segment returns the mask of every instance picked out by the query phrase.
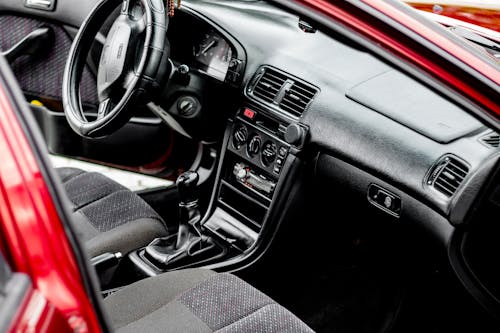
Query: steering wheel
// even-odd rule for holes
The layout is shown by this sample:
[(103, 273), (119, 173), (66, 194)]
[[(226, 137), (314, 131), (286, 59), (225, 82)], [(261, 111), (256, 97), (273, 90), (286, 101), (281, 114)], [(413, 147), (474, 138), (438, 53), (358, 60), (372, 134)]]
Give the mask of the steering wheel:
[[(82, 24), (72, 44), (64, 72), (62, 97), (65, 115), (72, 129), (82, 137), (95, 138), (107, 136), (123, 126), (132, 116), (132, 105), (145, 104), (152, 100), (161, 85), (168, 75), (165, 75), (168, 66), (169, 46), (166, 36), (168, 25), (168, 17), (162, 0), (102, 0), (94, 8)], [(119, 15), (112, 25), (104, 43), (98, 67), (97, 86), (99, 105), (96, 119), (88, 120), (82, 108), (79, 84), (88, 55), (97, 34), (106, 20), (119, 6), (122, 1)]]

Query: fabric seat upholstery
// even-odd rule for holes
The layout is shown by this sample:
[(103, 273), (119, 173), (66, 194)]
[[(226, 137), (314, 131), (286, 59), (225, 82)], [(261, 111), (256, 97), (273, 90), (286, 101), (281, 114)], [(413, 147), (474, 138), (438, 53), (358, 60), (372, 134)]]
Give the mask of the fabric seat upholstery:
[(167, 236), (165, 224), (159, 215), (143, 200), (137, 195), (126, 188), (101, 174), (93, 172), (87, 172), (73, 168), (58, 168), (57, 170), (72, 205), (73, 214), (76, 232), (86, 246), (89, 256), (93, 257), (108, 252), (121, 252), (125, 254), (131, 251), (147, 245), (155, 238)]
[(219, 274), (209, 270), (197, 269), (190, 269), (165, 273), (155, 277), (139, 281), (122, 289), (106, 298), (104, 303), (112, 322), (113, 328), (122, 333), (133, 332), (208, 332), (236, 332), (247, 333), (263, 332), (270, 333), (287, 332), (292, 333), (296, 332), (305, 333), (313, 332), (310, 328), (291, 313), (267, 296), (234, 275), (228, 274)]

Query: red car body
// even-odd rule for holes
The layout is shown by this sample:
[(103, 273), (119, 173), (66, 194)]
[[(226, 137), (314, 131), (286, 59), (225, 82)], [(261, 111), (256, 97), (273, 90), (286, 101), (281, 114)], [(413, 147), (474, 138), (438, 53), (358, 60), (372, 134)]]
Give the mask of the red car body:
[[(0, 248), (5, 255), (14, 271), (25, 273), (31, 278), (32, 286), (10, 329), (18, 332), (98, 332), (102, 330), (96, 311), (84, 286), (82, 274), (54, 199), (54, 194), (45, 182), (44, 171), (23, 128), (16, 110), (19, 106), (12, 98), (12, 93), (4, 82), (0, 82), (0, 155), (2, 159), (0, 165), (0, 225), (1, 231)], [(360, 9), (356, 10), (346, 2), (330, 2), (319, 0), (302, 0), (297, 3), (321, 14), (327, 20), (333, 20), (377, 44), (402, 60), (424, 71), (431, 77), (482, 108), (491, 118), (500, 119), (500, 107), (498, 95), (490, 94), (470, 79), (471, 72), (476, 73), (483, 80), (500, 85), (500, 75), (499, 70), (473, 53), (434, 31), (402, 9), (384, 1), (364, 0), (362, 5), (392, 23), (371, 17)], [(434, 56), (422, 45), (405, 39), (396, 25), (403, 26), (466, 65), (467, 69), (458, 70), (439, 55)]]
[(448, 17), (500, 32), (500, 5), (496, 4), (496, 5), (481, 1), (472, 2), (456, 1), (436, 1), (432, 2), (428, 1), (419, 1), (407, 0), (406, 2), (416, 9), (444, 16)]

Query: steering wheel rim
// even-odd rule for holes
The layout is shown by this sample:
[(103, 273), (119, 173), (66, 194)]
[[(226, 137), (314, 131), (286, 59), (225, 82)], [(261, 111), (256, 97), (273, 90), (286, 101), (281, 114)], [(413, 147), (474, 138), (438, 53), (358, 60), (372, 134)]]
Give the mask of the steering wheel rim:
[[(168, 26), (168, 20), (162, 0), (131, 0), (142, 5), (143, 16), (137, 21), (133, 13), (134, 7), (129, 0), (103, 0), (97, 4), (82, 24), (72, 44), (64, 72), (62, 97), (65, 115), (72, 129), (78, 134), (84, 137), (95, 138), (103, 137), (113, 133), (124, 125), (132, 117), (130, 104), (149, 102), (158, 90), (164, 78), (168, 61), (169, 49), (166, 33)], [(106, 39), (100, 59), (97, 79), (99, 104), (97, 119), (88, 122), (82, 107), (79, 88), (79, 84), (89, 51), (96, 36), (102, 25), (109, 16), (118, 6), (122, 2), (119, 16), (114, 22)], [(140, 52), (140, 57), (135, 56)], [(142, 46), (142, 50), (137, 50)]]

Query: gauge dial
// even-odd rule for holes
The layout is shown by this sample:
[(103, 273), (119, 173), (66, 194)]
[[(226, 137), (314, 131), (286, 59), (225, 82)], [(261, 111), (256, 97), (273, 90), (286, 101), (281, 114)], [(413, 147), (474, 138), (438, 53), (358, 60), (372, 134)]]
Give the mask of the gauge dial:
[(199, 43), (194, 47), (193, 51), (196, 62), (200, 65), (200, 69), (207, 73), (207, 74), (216, 78), (222, 81), (225, 79), (232, 56), (232, 51), (230, 46), (227, 42), (221, 35), (214, 31), (211, 31), (203, 35)]

